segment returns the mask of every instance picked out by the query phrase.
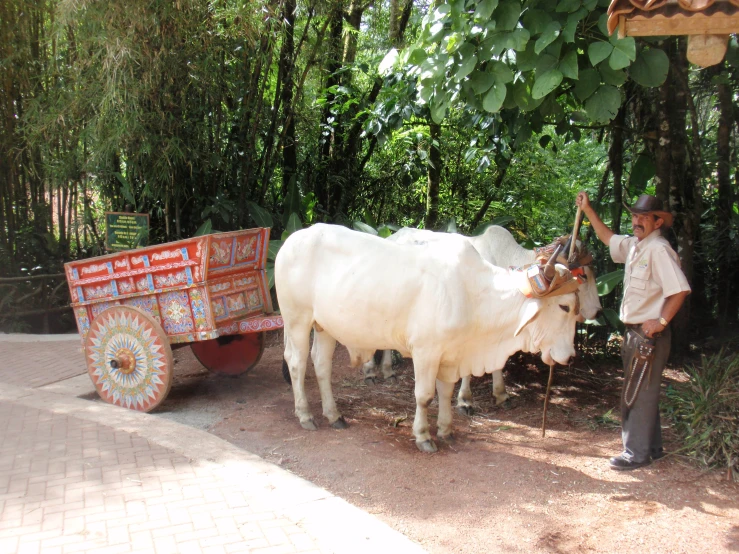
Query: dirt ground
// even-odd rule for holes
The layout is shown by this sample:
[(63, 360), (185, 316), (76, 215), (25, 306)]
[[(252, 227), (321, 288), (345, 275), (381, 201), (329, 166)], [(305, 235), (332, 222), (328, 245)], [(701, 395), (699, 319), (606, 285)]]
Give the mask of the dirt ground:
[[(670, 455), (644, 469), (623, 473), (608, 469), (608, 457), (619, 453), (621, 445), (617, 411), (620, 377), (613, 362), (579, 361), (569, 368), (559, 367), (555, 376), (545, 439), (541, 435), (542, 408), (549, 368), (521, 355), (510, 359), (504, 374), (511, 399), (504, 406), (494, 407), (490, 393), (490, 376), (472, 381), (477, 414), (472, 417), (455, 414), (455, 441), (439, 444), (439, 452), (427, 455), (416, 450), (411, 429), (414, 412), (413, 375), (410, 361), (399, 362), (399, 383), (365, 386), (360, 369), (349, 368), (346, 350), (339, 346), (334, 359), (334, 393), (340, 410), (351, 427), (334, 431), (322, 416), (317, 385), (310, 363), (306, 385), (318, 431), (303, 431), (294, 415), (292, 390), (281, 374), (282, 348), (278, 337), (271, 337), (260, 363), (239, 378), (217, 375), (204, 370), (187, 347), (176, 351), (175, 383), (159, 412), (166, 418), (196, 407), (205, 415), (191, 422), (322, 487), (373, 514), (433, 553), (534, 552), (739, 552), (739, 486), (718, 472), (701, 472), (679, 456)], [(679, 448), (668, 427), (664, 432), (667, 451)], [(669, 370), (668, 381), (681, 379), (680, 372)], [(429, 412), (433, 434), (436, 408), (433, 404)]]

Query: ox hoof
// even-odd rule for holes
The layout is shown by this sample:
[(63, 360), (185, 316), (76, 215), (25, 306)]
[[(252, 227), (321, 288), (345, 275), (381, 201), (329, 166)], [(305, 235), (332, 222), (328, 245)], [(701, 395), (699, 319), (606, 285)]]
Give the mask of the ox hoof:
[(495, 397), (495, 405), (499, 405), (503, 404), (510, 399), (510, 396), (506, 393), (507, 394), (500, 395)]
[(416, 445), (419, 450), (423, 452), (432, 453), (437, 452), (438, 449), (433, 441), (431, 439), (421, 442), (416, 441)]
[(385, 382), (388, 383), (392, 384), (396, 384), (398, 383), (398, 379), (396, 375), (392, 375), (390, 376), (385, 378)]
[(299, 422), (304, 429), (314, 431), (318, 429), (317, 425), (316, 424), (312, 417), (311, 419), (304, 421)]
[(335, 429), (345, 429), (349, 427), (348, 423), (346, 421), (343, 416), (340, 416), (337, 420), (332, 423), (331, 422), (331, 427)]
[(451, 433), (447, 435), (438, 435), (437, 433), (437, 438), (441, 441), (445, 442), (446, 443), (451, 443), (455, 441), (455, 436)]
[(474, 410), (473, 406), (469, 405), (458, 405), (456, 409), (458, 413), (470, 417), (474, 415)]
[(377, 379), (374, 377), (365, 377), (364, 381), (366, 385), (373, 385), (371, 386), (377, 385)]

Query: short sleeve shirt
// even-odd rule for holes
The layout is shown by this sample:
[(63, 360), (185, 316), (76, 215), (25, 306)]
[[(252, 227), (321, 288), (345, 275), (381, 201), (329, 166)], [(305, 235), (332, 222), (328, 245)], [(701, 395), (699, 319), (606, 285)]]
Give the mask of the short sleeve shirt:
[(679, 258), (668, 242), (656, 229), (640, 243), (637, 238), (624, 235), (615, 235), (611, 237), (609, 245), (612, 258), (615, 263), (625, 263), (624, 291), (620, 314), (621, 320), (626, 324), (640, 324), (650, 319), (659, 319), (666, 298), (680, 292), (691, 290), (686, 278), (681, 269)]

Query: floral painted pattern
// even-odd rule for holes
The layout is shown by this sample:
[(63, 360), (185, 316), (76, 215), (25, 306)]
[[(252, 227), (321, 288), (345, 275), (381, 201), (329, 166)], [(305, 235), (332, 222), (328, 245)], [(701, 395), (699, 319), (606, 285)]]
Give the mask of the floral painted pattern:
[(195, 288), (190, 290), (190, 297), (192, 310), (195, 321), (195, 326), (197, 330), (207, 330), (211, 327), (209, 323), (209, 314), (200, 289)]
[(225, 242), (220, 243), (215, 241), (211, 245), (211, 253), (209, 259), (210, 264), (215, 265), (224, 265), (230, 263), (232, 244)]
[[(124, 407), (141, 411), (148, 411), (160, 403), (168, 391), (172, 376), (170, 347), (155, 330), (149, 320), (133, 310), (112, 310), (112, 312), (93, 321), (87, 343), (88, 369), (92, 380), (101, 397), (108, 402)], [(120, 360), (123, 355), (131, 361), (127, 366), (117, 367), (111, 361)]]
[(169, 335), (188, 333), (194, 331), (194, 324), (189, 305), (188, 296), (186, 291), (175, 291), (159, 295), (159, 300), (162, 316), (162, 324), (166, 333)]
[(144, 296), (142, 297), (138, 297), (127, 299), (125, 302), (126, 305), (134, 306), (142, 310), (152, 316), (155, 320), (161, 324), (161, 317), (158, 304), (155, 296)]
[(187, 276), (185, 271), (179, 271), (181, 272), (166, 274), (168, 275), (154, 275), (154, 284), (156, 289), (160, 289), (164, 288), (173, 287), (187, 282)]
[(257, 239), (257, 235), (252, 237), (248, 238), (242, 242), (237, 242), (237, 247), (235, 261), (236, 263), (240, 263), (246, 260), (250, 260), (254, 257), (256, 249)]

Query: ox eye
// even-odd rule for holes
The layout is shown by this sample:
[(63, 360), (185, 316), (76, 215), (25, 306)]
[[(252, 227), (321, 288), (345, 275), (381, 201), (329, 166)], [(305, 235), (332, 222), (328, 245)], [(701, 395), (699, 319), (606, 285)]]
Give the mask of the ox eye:
[(566, 305), (559, 305), (560, 309), (562, 309), (564, 312), (569, 313), (570, 311), (570, 307)]

